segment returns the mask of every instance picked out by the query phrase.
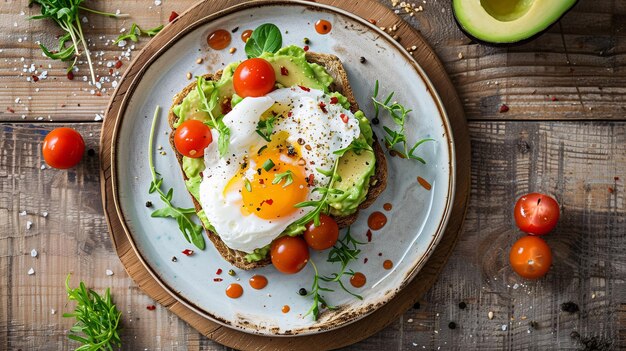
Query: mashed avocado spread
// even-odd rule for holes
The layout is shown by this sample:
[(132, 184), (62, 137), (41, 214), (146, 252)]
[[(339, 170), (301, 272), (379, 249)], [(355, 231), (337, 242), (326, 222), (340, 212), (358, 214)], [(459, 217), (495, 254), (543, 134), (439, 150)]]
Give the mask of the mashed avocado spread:
[[(329, 87), (332, 83), (333, 79), (322, 66), (306, 61), (305, 52), (302, 48), (295, 46), (287, 46), (274, 53), (265, 52), (260, 57), (271, 63), (275, 71), (277, 87), (289, 87), (299, 85), (324, 91), (331, 97), (335, 97), (344, 108), (349, 109), (350, 105), (346, 97), (337, 92), (329, 92)], [(333, 187), (342, 190), (342, 194), (334, 195), (330, 198), (331, 214), (335, 216), (345, 216), (354, 213), (367, 194), (369, 187), (369, 181), (375, 170), (375, 154), (371, 151), (365, 150), (358, 154), (350, 150), (340, 158), (338, 169), (339, 180), (334, 183)], [(203, 81), (202, 89), (208, 97), (217, 88), (220, 102), (216, 107), (214, 115), (222, 115), (224, 105), (232, 107), (242, 100), (234, 91), (232, 80), (233, 74), (240, 62), (234, 62), (225, 67), (220, 78), (217, 82), (209, 81)], [(210, 118), (207, 113), (199, 110), (200, 99), (198, 93), (195, 89), (190, 91), (179, 105), (174, 106), (172, 110), (178, 118), (174, 127), (178, 127), (184, 120), (195, 119), (207, 122)], [(205, 169), (204, 159), (183, 157), (183, 170), (187, 178), (185, 182), (188, 190), (199, 202), (199, 187), (202, 180), (201, 172)], [(373, 133), (368, 120), (360, 110), (353, 115), (359, 120), (360, 134), (359, 138), (365, 141), (371, 146), (373, 142)], [(269, 251), (269, 246), (255, 249), (253, 253), (247, 255), (246, 259), (250, 261), (256, 261), (264, 259)], [(289, 226), (283, 234), (292, 235), (301, 234), (304, 230), (303, 226)], [(198, 216), (208, 229), (213, 229), (202, 210)], [(289, 75), (281, 75), (281, 69), (288, 69)]]

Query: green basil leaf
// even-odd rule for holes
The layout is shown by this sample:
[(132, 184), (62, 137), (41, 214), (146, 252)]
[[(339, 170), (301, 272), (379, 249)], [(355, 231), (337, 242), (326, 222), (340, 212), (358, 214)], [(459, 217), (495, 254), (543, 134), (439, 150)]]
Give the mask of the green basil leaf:
[(248, 57), (248, 58), (259, 57), (265, 52), (275, 53), (277, 51), (282, 47), (282, 36), (278, 27), (274, 24), (266, 23), (256, 28), (246, 43), (245, 47), (245, 51)]

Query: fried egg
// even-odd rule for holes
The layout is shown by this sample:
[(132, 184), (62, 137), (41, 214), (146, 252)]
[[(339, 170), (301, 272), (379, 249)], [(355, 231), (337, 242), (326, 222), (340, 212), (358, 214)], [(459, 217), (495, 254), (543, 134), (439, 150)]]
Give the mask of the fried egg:
[[(320, 199), (321, 194), (312, 191), (314, 187), (327, 185), (330, 179), (325, 173), (332, 170), (337, 156), (333, 153), (350, 145), (361, 134), (358, 121), (353, 114), (321, 91), (298, 86), (276, 90), (262, 97), (247, 97), (237, 104), (223, 119), (224, 123), (230, 130), (230, 138), (227, 155), (220, 157), (218, 149), (219, 131), (212, 129), (213, 142), (205, 149), (204, 159), (206, 167), (200, 187), (200, 202), (208, 220), (213, 226), (216, 232), (228, 247), (249, 253), (270, 243), (292, 223), (313, 209), (294, 207), (300, 202)], [(260, 122), (273, 118), (274, 122), (269, 142), (256, 131)]]

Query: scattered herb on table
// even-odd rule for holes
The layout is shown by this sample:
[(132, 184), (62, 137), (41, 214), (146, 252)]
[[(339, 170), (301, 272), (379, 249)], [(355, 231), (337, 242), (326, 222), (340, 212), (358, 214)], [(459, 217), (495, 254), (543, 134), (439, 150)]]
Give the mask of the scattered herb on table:
[[(388, 111), (394, 122), (401, 129), (397, 130), (393, 130), (386, 126), (382, 126), (387, 135), (385, 135), (385, 142), (388, 148), (404, 158), (413, 159), (425, 164), (425, 160), (415, 154), (416, 149), (425, 142), (434, 141), (434, 139), (428, 138), (422, 139), (418, 141), (409, 149), (407, 142), (407, 138), (405, 134), (405, 125), (408, 113), (412, 112), (412, 110), (407, 108), (398, 102), (392, 102), (394, 92), (391, 92), (383, 102), (377, 100), (379, 85), (378, 79), (376, 82), (372, 99), (374, 105), (375, 113), (374, 119), (378, 119), (379, 113), (381, 108)], [(394, 147), (400, 145), (400, 149)]]
[[(93, 85), (96, 84), (96, 80), (91, 57), (81, 24), (80, 11), (111, 17), (126, 17), (129, 15), (97, 11), (81, 5), (85, 0), (31, 0), (30, 4), (37, 4), (41, 6), (41, 15), (32, 16), (30, 19), (51, 19), (60, 26), (66, 33), (59, 38), (59, 44), (57, 50), (51, 50), (42, 44), (39, 45), (44, 54), (48, 57), (55, 60), (60, 60), (64, 62), (71, 62), (67, 70), (68, 73), (72, 71), (81, 53), (79, 47), (82, 46), (89, 66)], [(65, 46), (70, 41), (71, 45)]]
[(136, 43), (139, 39), (139, 36), (144, 35), (151, 37), (155, 36), (165, 26), (161, 25), (150, 29), (145, 30), (140, 27), (135, 23), (133, 23), (128, 33), (122, 34), (115, 40), (114, 44), (116, 44), (123, 40), (130, 40)]
[(148, 154), (149, 160), (149, 165), (152, 177), (152, 181), (149, 190), (150, 194), (157, 192), (165, 206), (152, 212), (152, 217), (170, 217), (176, 219), (180, 230), (187, 241), (193, 244), (202, 251), (205, 247), (205, 241), (203, 235), (203, 229), (201, 225), (195, 223), (192, 218), (196, 213), (194, 208), (182, 208), (174, 206), (171, 202), (173, 195), (173, 188), (171, 188), (165, 193), (160, 189), (164, 179), (156, 172), (153, 162), (153, 142), (157, 120), (160, 108), (157, 106), (154, 114), (150, 133)]
[(282, 36), (279, 28), (273, 24), (267, 23), (261, 25), (254, 30), (245, 45), (245, 51), (249, 59), (250, 58), (259, 57), (265, 52), (276, 53), (282, 46)]
[(73, 289), (69, 286), (70, 274), (68, 274), (65, 282), (69, 300), (76, 301), (76, 306), (74, 312), (70, 313), (64, 313), (62, 317), (71, 318), (75, 318), (76, 322), (70, 330), (69, 338), (83, 344), (75, 350), (112, 350), (121, 347), (121, 341), (118, 332), (121, 314), (112, 301), (109, 288), (107, 288), (104, 297), (92, 290), (86, 288), (85, 284), (81, 281), (78, 287)]

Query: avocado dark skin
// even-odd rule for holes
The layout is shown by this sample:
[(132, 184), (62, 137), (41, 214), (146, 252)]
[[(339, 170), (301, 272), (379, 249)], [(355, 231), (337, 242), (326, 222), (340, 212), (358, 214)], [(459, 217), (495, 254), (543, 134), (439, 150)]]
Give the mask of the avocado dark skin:
[(520, 46), (530, 42), (534, 40), (548, 31), (555, 25), (568, 13), (578, 4), (579, 0), (576, 0), (573, 6), (567, 10), (563, 12), (563, 14), (545, 29), (537, 33), (532, 36), (525, 39), (509, 43), (495, 43), (482, 40), (478, 38), (467, 32), (459, 22), (456, 12), (452, 6), (453, 17), (458, 28), (469, 38), (474, 42), (493, 47), (509, 47)]

